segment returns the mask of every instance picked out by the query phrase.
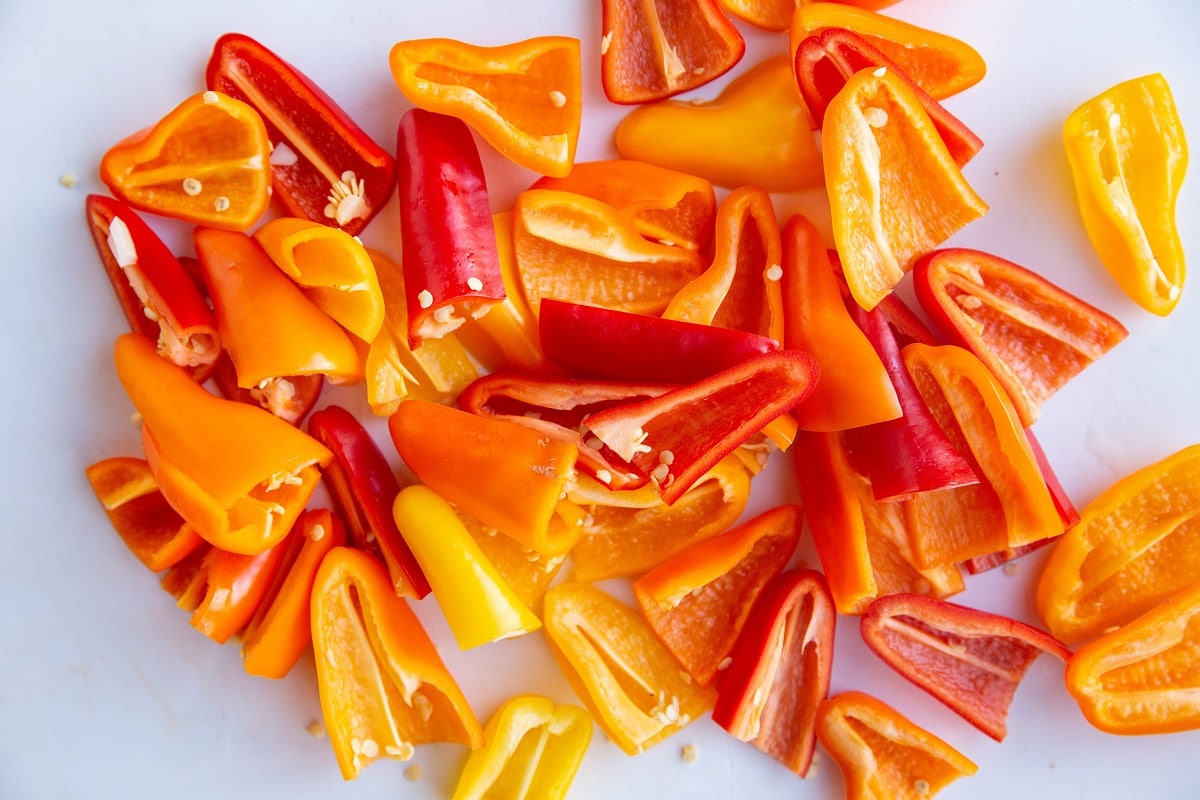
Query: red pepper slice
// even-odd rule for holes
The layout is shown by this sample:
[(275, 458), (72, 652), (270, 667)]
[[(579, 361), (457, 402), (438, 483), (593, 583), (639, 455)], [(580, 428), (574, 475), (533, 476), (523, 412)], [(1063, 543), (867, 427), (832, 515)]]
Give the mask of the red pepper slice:
[(738, 739), (749, 742), (803, 778), (811, 765), (816, 739), (816, 711), (830, 687), (836, 613), (830, 592), (822, 574), (814, 570), (798, 569), (779, 574), (767, 585), (754, 608), (736, 644), (729, 666), (720, 679), (713, 720)]
[(245, 389), (238, 385), (237, 370), (228, 352), (223, 352), (216, 362), (211, 377), (223, 397), (261, 407), (290, 424), (299, 425), (310, 412), (320, 397), (324, 382), (324, 376), (320, 374), (282, 376), (265, 379), (253, 387)]
[(402, 116), (398, 133), (400, 215), (405, 293), (408, 312), (410, 345), (416, 347), (423, 339), (436, 338), (458, 328), (468, 316), (481, 317), (490, 306), (506, 296), (484, 172), (470, 128), (458, 118), (413, 108)]
[(308, 423), (309, 434), (333, 452), (334, 458), (322, 471), (336, 506), (349, 527), (356, 546), (381, 553), (396, 593), (420, 599), (430, 593), (430, 587), (415, 557), (399, 531), (393, 517), (392, 504), (401, 487), (388, 461), (374, 440), (353, 415), (340, 406), (333, 405), (314, 413)]
[(982, 148), (983, 142), (968, 126), (913, 81), (898, 64), (859, 34), (844, 28), (826, 28), (803, 39), (796, 48), (794, 67), (800, 91), (813, 115), (817, 128), (821, 126), (826, 107), (852, 74), (865, 69), (889, 71), (908, 84), (957, 164), (962, 167)]
[(778, 350), (780, 343), (768, 337), (735, 330), (547, 298), (542, 301), (539, 314), (539, 328), (542, 346), (547, 358), (580, 373), (619, 380), (691, 383), (761, 354)]
[(980, 730), (999, 742), (1005, 738), (1007, 713), (1020, 680), (1037, 656), (1046, 652), (1066, 662), (1071, 654), (1065, 645), (1047, 633), (1010, 618), (919, 595), (895, 594), (875, 600), (860, 619), (863, 640), (882, 660), (914, 684), (930, 693)]
[(273, 189), (291, 215), (340, 228), (355, 236), (385, 204), (395, 187), (395, 159), (374, 141), (336, 103), (311, 80), (260, 43), (240, 33), (229, 33), (218, 39), (206, 68), (207, 87), (244, 101), (260, 113), (273, 146), (270, 161)]
[(665, 503), (672, 504), (707, 470), (774, 419), (794, 407), (811, 391), (819, 372), (815, 360), (804, 352), (783, 350), (758, 356), (697, 382), (679, 388), (649, 400), (615, 407), (590, 416), (585, 425), (602, 441), (659, 485)]
[(735, 65), (745, 53), (745, 42), (737, 28), (713, 0), (656, 0), (652, 2), (632, 3), (621, 0), (602, 0), (601, 76), (604, 92), (611, 102), (625, 104), (648, 103), (699, 87), (721, 76)]
[(132, 331), (155, 341), (159, 354), (187, 370), (201, 383), (208, 377), (222, 351), (216, 320), (199, 289), (179, 260), (134, 210), (121, 201), (92, 193), (85, 201), (86, 215), (96, 248)]

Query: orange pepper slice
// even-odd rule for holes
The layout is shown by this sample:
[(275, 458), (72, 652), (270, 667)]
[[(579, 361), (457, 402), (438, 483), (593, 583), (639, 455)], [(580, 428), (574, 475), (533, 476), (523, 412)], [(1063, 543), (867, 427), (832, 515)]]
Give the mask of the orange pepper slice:
[(271, 147), (263, 120), (254, 108), (223, 93), (208, 91), (189, 97), (148, 130), (132, 136), (112, 147), (101, 159), (100, 176), (116, 197), (139, 209), (209, 226), (244, 231), (251, 227), (265, 211), (269, 202), (271, 177), (269, 161)]
[(770, 31), (788, 31), (799, 0), (719, 0), (719, 5), (731, 15), (755, 26)]
[(456, 514), (480, 549), (521, 603), (535, 612), (540, 608), (543, 596), (566, 560), (566, 555), (548, 556), (530, 548), (492, 527), (486, 526), (456, 506)]
[(390, 70), (401, 92), (418, 107), (460, 118), (477, 130), (486, 141), (513, 162), (545, 175), (562, 176), (570, 172), (578, 139), (582, 112), (582, 84), (579, 40), (562, 36), (544, 36), (494, 47), (479, 46), (445, 38), (418, 39), (398, 42), (389, 53)]

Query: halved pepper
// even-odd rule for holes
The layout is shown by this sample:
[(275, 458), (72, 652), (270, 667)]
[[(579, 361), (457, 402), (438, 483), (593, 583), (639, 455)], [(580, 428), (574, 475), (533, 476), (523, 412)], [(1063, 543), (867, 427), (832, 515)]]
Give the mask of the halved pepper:
[(313, 588), (311, 613), (313, 647), (324, 723), (344, 779), (355, 779), (363, 768), (383, 756), (407, 761), (414, 753), (414, 745), (430, 742), (450, 742), (476, 749), (483, 744), (482, 730), (459, 686), (444, 665), (426, 631), (406, 600), (394, 594), (386, 569), (370, 555), (354, 548), (342, 547), (333, 549), (322, 561)]
[(493, 47), (485, 47), (444, 38), (401, 41), (389, 53), (390, 70), (399, 88), (418, 108), (462, 118), (494, 148), (514, 162), (544, 175), (563, 176), (571, 170), (579, 134), (582, 111), (582, 84), (579, 40), (562, 36), (543, 36)]
[(757, 186), (769, 192), (789, 192), (814, 188), (822, 185), (822, 164), (810, 114), (800, 95), (789, 58), (782, 56), (770, 57), (730, 82), (715, 99), (705, 102), (664, 101), (634, 109), (616, 126), (615, 146), (622, 157), (652, 163), (705, 178), (716, 185), (731, 188), (746, 185)]
[(1080, 642), (1124, 623), (1200, 581), (1200, 454), (1200, 445), (1191, 445), (1123, 477), (1090, 502), (1081, 512), (1080, 519), (1055, 544), (1039, 578), (1036, 598), (1039, 615), (1053, 634), (1068, 643)]
[(831, 677), (836, 613), (830, 592), (820, 572), (797, 568), (780, 574), (767, 584), (750, 615), (732, 653), (731, 661), (720, 677), (712, 719), (736, 738), (750, 743), (802, 777), (807, 776), (815, 748), (817, 706), (827, 697)]
[(1054, 284), (1042, 276), (1019, 265), (981, 251), (959, 248), (934, 251), (921, 257), (914, 268), (914, 288), (922, 308), (950, 338), (951, 342), (969, 349), (987, 365), (1010, 396), (1024, 426), (1032, 425), (1039, 415), (1039, 405), (1073, 377), (1124, 339), (1128, 332), (1119, 321)]
[(1176, 198), (1187, 167), (1188, 155), (1185, 136), (1169, 85), (1162, 75), (1156, 73), (1120, 83), (1081, 105), (1069, 115), (1064, 125), (1064, 137), (1083, 223), (1098, 257), (1124, 292), (1140, 306), (1162, 317), (1170, 313), (1178, 302), (1185, 276), (1184, 254), (1175, 219)]
[(762, 513), (740, 525), (679, 552), (637, 579), (633, 585), (634, 597), (653, 630), (687, 672), (702, 686), (711, 684), (731, 651), (766, 584), (786, 566), (799, 542), (803, 514), (798, 506), (780, 505)]
[(568, 681), (610, 739), (629, 755), (640, 753), (682, 729), (711, 709), (716, 693), (691, 681), (637, 611), (590, 584), (573, 582), (552, 587), (545, 595), (544, 615), (545, 631), (553, 653)]
[(919, 595), (895, 594), (877, 598), (860, 618), (860, 630), (865, 643), (881, 659), (908, 680), (928, 692), (984, 733), (998, 741), (1005, 739), (1007, 715), (1016, 690), (1026, 671), (1040, 654), (1049, 653), (1065, 663), (1071, 654), (1066, 646), (1047, 633), (1011, 618)]
[(272, 187), (290, 214), (319, 223), (336, 226), (352, 236), (358, 234), (387, 201), (395, 186), (395, 159), (377, 144), (317, 84), (259, 42), (241, 33), (228, 33), (217, 39), (205, 73), (208, 89), (219, 91), (248, 103), (260, 113), (272, 145), (269, 162)]
[(118, 338), (113, 349), (118, 377), (142, 418), (147, 461), (159, 487), (173, 508), (205, 539), (224, 550), (253, 555), (271, 547), (287, 533), (282, 518), (296, 517), (319, 481), (315, 465), (326, 466), (333, 455), (317, 441), (260, 408), (215, 397), (193, 382), (183, 370), (158, 357), (150, 343), (133, 333)]
[(156, 342), (159, 353), (180, 366), (188, 368), (197, 380), (203, 381), (211, 372), (222, 349), (216, 321), (202, 294), (183, 266), (152, 229), (133, 210), (119, 200), (93, 194), (86, 198), (86, 215), (95, 246), (132, 331), (143, 335)]

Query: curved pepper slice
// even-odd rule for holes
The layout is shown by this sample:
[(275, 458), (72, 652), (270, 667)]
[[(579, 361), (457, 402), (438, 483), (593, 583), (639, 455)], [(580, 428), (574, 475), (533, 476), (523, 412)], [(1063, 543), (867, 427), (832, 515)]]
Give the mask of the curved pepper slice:
[(637, 228), (646, 238), (663, 243), (706, 252), (713, 238), (712, 226), (717, 210), (717, 204), (712, 184), (703, 178), (653, 164), (627, 159), (614, 159), (575, 164), (568, 175), (560, 178), (544, 177), (535, 182), (531, 188), (566, 191), (584, 195), (601, 201), (633, 216)]
[(768, 582), (750, 615), (734, 649), (729, 665), (719, 679), (718, 696), (712, 715), (714, 721), (738, 739), (749, 742), (802, 777), (806, 776), (813, 758), (817, 707), (827, 696), (831, 677), (836, 611), (823, 575), (815, 570), (799, 569), (782, 573)]
[(227, 352), (222, 352), (213, 369), (212, 378), (221, 395), (229, 399), (258, 406), (292, 425), (299, 425), (319, 400), (324, 384), (324, 375), (317, 373), (306, 375), (292, 375), (267, 378), (247, 390), (239, 386), (236, 367)]
[(475, 144), (467, 125), (457, 118), (416, 108), (404, 113), (398, 128), (400, 223), (405, 292), (409, 324), (409, 343), (414, 348), (424, 340), (439, 337), (460, 327), (467, 316), (481, 316), (505, 294), (485, 177)]
[(702, 271), (701, 257), (696, 251), (652, 242), (641, 236), (630, 216), (603, 202), (578, 194), (546, 189), (523, 191), (515, 201), (513, 238), (517, 266), (525, 297), (536, 315), (542, 299), (551, 296), (563, 300), (603, 306), (637, 313), (660, 314), (677, 290)]
[(621, 457), (645, 474), (660, 488), (665, 503), (674, 503), (707, 470), (775, 418), (790, 410), (808, 394), (817, 378), (817, 364), (809, 355), (796, 351), (778, 351), (753, 358), (696, 382), (644, 401), (618, 406), (591, 415), (586, 421), (587, 428)]
[(1110, 733), (1130, 735), (1166, 733), (1200, 728), (1200, 708), (1196, 688), (1200, 680), (1200, 616), (1200, 587), (1194, 586), (1156, 606), (1134, 620), (1080, 647), (1068, 661), (1065, 679), (1068, 690), (1077, 701), (1086, 718), (1097, 728)]
[(254, 108), (234, 98), (213, 90), (190, 96), (148, 130), (133, 135), (109, 149), (100, 162), (100, 176), (113, 194), (136, 208), (198, 224), (243, 231), (251, 227), (267, 209), (271, 179), (269, 161), (271, 146), (262, 119)]
[(556, 511), (570, 477), (574, 474), (578, 449), (572, 444), (547, 438), (539, 432), (505, 420), (485, 417), (427, 401), (409, 400), (402, 403), (388, 421), (388, 430), (400, 456), (421, 481), (475, 518), (545, 555), (559, 555), (569, 550), (581, 534), (582, 527), (565, 522)]
[(715, 0), (653, 0), (649, 2), (631, 3), (620, 0), (602, 0), (601, 80), (605, 94), (611, 102), (625, 104), (648, 103), (699, 87), (721, 76), (739, 62), (745, 51), (745, 42), (737, 28), (722, 12)]
[(879, 7), (867, 8), (865, 3), (801, 2), (793, 18), (789, 36), (793, 57), (801, 40), (823, 29), (838, 28), (849, 30), (864, 38), (893, 61), (922, 89), (937, 100), (941, 100), (978, 83), (986, 74), (986, 64), (981, 55), (967, 43), (953, 37), (875, 12)]
[(801, 429), (813, 431), (831, 431), (859, 427), (896, 418), (902, 414), (896, 388), (874, 346), (847, 311), (840, 285), (816, 226), (804, 216), (797, 214), (789, 218), (782, 231), (783, 272), (782, 283), (784, 334), (783, 343), (786, 348), (810, 353), (818, 361), (820, 376), (812, 393), (791, 412)]
[(488, 722), (484, 732), (485, 746), (471, 753), (463, 767), (451, 800), (483, 800), (488, 797), (537, 798), (544, 800), (564, 800), (591, 741), (593, 722), (585, 709), (570, 704), (556, 705), (547, 698), (535, 695), (520, 695), (507, 701)]
[(271, 379), (286, 376), (322, 374), (339, 383), (361, 380), (363, 367), (358, 351), (343, 329), (306, 297), (303, 292), (276, 267), (260, 244), (244, 233), (197, 227), (193, 235), (194, 245), (214, 307), (223, 342), (236, 368), (239, 388), (249, 389)]
[(156, 573), (170, 568), (200, 547), (205, 541), (170, 506), (158, 488), (147, 462), (143, 459), (128, 457), (113, 457), (90, 465), (85, 471), (87, 479), (115, 530), (129, 549), (141, 563)]
[(1053, 634), (1067, 643), (1082, 641), (1128, 621), (1200, 580), (1200, 445), (1191, 445), (1118, 480), (1083, 509), (1079, 520), (1055, 544), (1041, 574), (1037, 589), (1037, 608), (1042, 619)]
[(347, 232), (308, 220), (291, 217), (283, 217), (269, 221), (255, 231), (254, 236), (277, 266), (303, 289), (306, 295), (322, 310), (351, 333), (369, 344), (383, 325), (384, 301), (372, 261), (363, 245)]
[(302, 513), (293, 526), (295, 533), (279, 546), (285, 549), (274, 579), (258, 603), (254, 614), (241, 632), (243, 665), (248, 674), (274, 679), (283, 678), (300, 659), (311, 643), (311, 595), (318, 569), (327, 552), (346, 543), (346, 534), (344, 524), (327, 509), (311, 509)]
[(750, 184), (771, 192), (799, 191), (821, 186), (823, 176), (821, 159), (809, 111), (800, 96), (790, 62), (785, 56), (771, 57), (731, 81), (714, 100), (704, 102), (665, 101), (634, 109), (616, 126), (615, 145), (622, 158), (648, 162), (705, 178), (716, 185), (731, 188)]
[(870, 649), (897, 672), (926, 691), (996, 741), (1002, 741), (1006, 734), (1006, 717), (1018, 685), (1033, 661), (1044, 652), (1066, 662), (1071, 652), (1053, 636), (1014, 619), (918, 595), (896, 594), (875, 599), (860, 619), (861, 635)]
[(615, 599), (591, 584), (575, 582), (554, 586), (545, 594), (544, 619), (547, 641), (566, 678), (608, 737), (628, 755), (637, 754), (679, 731), (711, 708), (716, 692), (692, 682), (636, 610)]
[(351, 780), (378, 757), (410, 760), (418, 743), (451, 742), (475, 749), (483, 745), (482, 730), (467, 700), (442, 661), (426, 631), (406, 600), (394, 594), (386, 569), (367, 553), (346, 547), (333, 548), (321, 563), (313, 588), (311, 613), (313, 648), (324, 723), (344, 779)]
[(310, 434), (333, 453), (333, 458), (325, 468), (323, 474), (334, 503), (348, 523), (352, 540), (356, 546), (379, 554), (386, 565), (396, 594), (421, 599), (429, 593), (430, 587), (418, 562), (394, 521), (392, 505), (401, 487), (388, 461), (372, 437), (353, 415), (340, 406), (331, 405), (313, 414), (308, 426)]
[(831, 210), (833, 234), (849, 290), (858, 304), (869, 310), (882, 300), (911, 268), (916, 259), (986, 212), (987, 206), (967, 182), (913, 91), (903, 80), (888, 71), (856, 72), (830, 103), (824, 116), (823, 159)]
[(724, 659), (729, 656), (739, 635), (766, 584), (785, 567), (798, 545), (802, 520), (800, 507), (788, 505), (775, 507), (734, 528), (686, 548), (640, 577), (633, 585), (634, 597), (651, 627), (688, 673), (703, 687), (712, 683)]
[(282, 517), (296, 518), (319, 480), (314, 465), (326, 465), (332, 456), (320, 443), (262, 409), (218, 398), (193, 382), (182, 370), (157, 356), (151, 344), (133, 333), (117, 338), (114, 348), (117, 375), (142, 419), (147, 461), (164, 497), (202, 537), (222, 549), (248, 554), (263, 552), (287, 533)]
[(241, 33), (228, 33), (217, 39), (205, 73), (208, 89), (219, 91), (246, 102), (260, 113), (273, 146), (269, 160), (272, 186), (290, 214), (323, 224), (336, 226), (352, 236), (358, 234), (387, 201), (395, 186), (395, 159), (367, 135), (342, 108), (305, 75), (257, 41)]
[(846, 800), (918, 800), (931, 797), (957, 778), (973, 775), (978, 767), (946, 742), (921, 728), (879, 700), (858, 691), (847, 691), (825, 700), (817, 711), (817, 738), (842, 771), (846, 786)]
[(770, 195), (758, 187), (746, 186), (732, 191), (719, 206), (716, 220), (715, 253), (710, 266), (678, 291), (662, 314), (664, 318), (692, 322), (743, 331), (781, 341), (783, 337), (782, 297), (780, 285), (782, 257), (779, 227)]
[(914, 289), (923, 309), (955, 342), (971, 351), (989, 367), (1011, 398), (1024, 426), (1032, 425), (1039, 415), (1038, 406), (1078, 373), (1125, 338), (1128, 330), (1117, 320), (1022, 266), (980, 251), (958, 248), (936, 251), (923, 256), (914, 267)]
[(789, 30), (791, 22), (798, 4), (798, 0), (718, 0), (720, 6), (731, 15), (755, 26), (766, 30), (780, 32)]
[(579, 40), (561, 36), (543, 36), (494, 47), (484, 47), (444, 38), (421, 39), (398, 42), (389, 53), (390, 70), (400, 90), (419, 108), (463, 119), (498, 151), (515, 163), (545, 175), (562, 176), (570, 172), (578, 139), (582, 113), (582, 84)]
[(130, 208), (121, 201), (94, 194), (86, 198), (86, 214), (95, 245), (131, 329), (155, 341), (160, 355), (187, 369), (201, 382), (209, 375), (222, 351), (216, 320), (196, 284), (179, 261), (150, 227)]
[(567, 558), (566, 554), (550, 556), (540, 553), (491, 527), (485, 525), (456, 506), (456, 514), (487, 559), (520, 602), (538, 614), (545, 591), (554, 580)]
[(1185, 278), (1184, 254), (1175, 219), (1176, 198), (1188, 164), (1186, 137), (1168, 84), (1162, 74), (1152, 74), (1118, 84), (1081, 105), (1067, 119), (1063, 127), (1066, 149), (1075, 184), (1078, 203), (1086, 231), (1099, 258), (1125, 293), (1143, 308), (1161, 316), (1171, 313), (1178, 301)]
[(541, 628), (541, 622), (516, 596), (484, 554), (449, 504), (428, 487), (414, 484), (401, 490), (392, 505), (395, 522), (429, 580), (434, 595), (460, 648), (466, 650), (501, 639), (517, 636)]

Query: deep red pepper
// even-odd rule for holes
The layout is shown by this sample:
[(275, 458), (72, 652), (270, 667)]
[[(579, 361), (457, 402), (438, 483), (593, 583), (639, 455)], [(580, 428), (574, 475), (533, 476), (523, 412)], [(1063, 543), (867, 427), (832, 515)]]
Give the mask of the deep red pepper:
[(243, 34), (229, 33), (218, 39), (206, 68), (207, 87), (244, 101), (256, 109), (264, 121), (274, 149), (271, 156), (272, 186), (291, 215), (340, 228), (355, 236), (386, 203), (395, 186), (396, 165), (393, 156), (371, 139), (336, 103), (311, 80), (260, 43)]
[(323, 474), (337, 508), (347, 523), (353, 540), (358, 547), (381, 553), (396, 593), (420, 599), (430, 593), (430, 587), (417, 561), (397, 528), (392, 511), (393, 502), (401, 487), (390, 465), (376, 443), (354, 416), (340, 406), (329, 406), (314, 413), (308, 423), (309, 433), (333, 452), (335, 459), (324, 469)]
[(411, 347), (416, 347), (423, 339), (436, 338), (459, 327), (468, 316), (481, 316), (492, 304), (506, 297), (485, 177), (475, 142), (467, 125), (459, 119), (413, 107), (400, 120), (398, 135), (400, 214), (403, 265)]
[(827, 696), (831, 675), (836, 613), (830, 592), (821, 573), (814, 570), (799, 569), (781, 573), (767, 585), (748, 619), (734, 649), (729, 667), (722, 673), (718, 687), (718, 697), (712, 715), (714, 721), (737, 738), (749, 742), (802, 777), (807, 774), (814, 752), (816, 708)]
[(180, 261), (136, 212), (121, 201), (93, 193), (86, 198), (86, 215), (96, 248), (132, 331), (155, 341), (160, 354), (187, 370), (200, 382), (207, 378), (222, 351), (216, 320), (202, 293)]
[(813, 115), (816, 126), (820, 128), (826, 107), (852, 74), (864, 69), (885, 69), (899, 77), (910, 86), (957, 164), (962, 167), (982, 148), (983, 142), (969, 127), (909, 78), (901, 66), (857, 33), (843, 28), (826, 28), (804, 38), (796, 49), (794, 67), (800, 91)]
[(645, 401), (615, 407), (590, 416), (585, 424), (596, 436), (658, 485), (665, 503), (672, 504), (707, 470), (778, 416), (790, 410), (807, 396), (817, 379), (818, 368), (814, 359), (803, 352), (783, 350), (757, 356), (713, 375)]
[(578, 373), (619, 380), (688, 383), (702, 379), (754, 356), (779, 350), (779, 343), (771, 338), (741, 331), (547, 298), (540, 303), (539, 328), (543, 349), (548, 358)]
[(1035, 658), (1044, 651), (1066, 662), (1070, 654), (1066, 646), (1049, 634), (1017, 620), (920, 595), (896, 594), (875, 599), (859, 621), (865, 643), (883, 660), (910, 681), (933, 695), (984, 733), (1001, 742), (1006, 735), (1006, 716), (1018, 684)]

